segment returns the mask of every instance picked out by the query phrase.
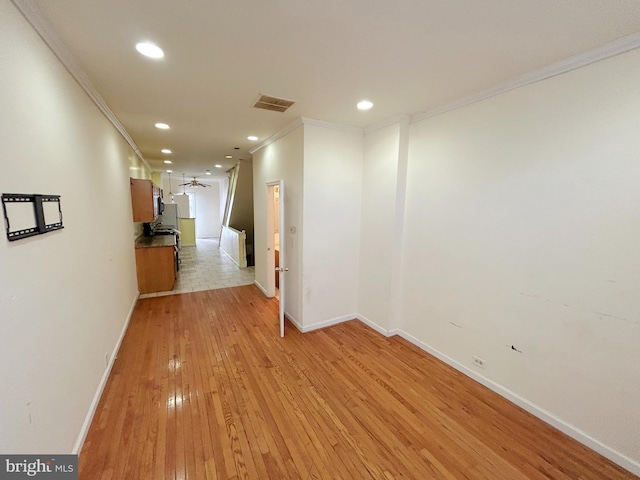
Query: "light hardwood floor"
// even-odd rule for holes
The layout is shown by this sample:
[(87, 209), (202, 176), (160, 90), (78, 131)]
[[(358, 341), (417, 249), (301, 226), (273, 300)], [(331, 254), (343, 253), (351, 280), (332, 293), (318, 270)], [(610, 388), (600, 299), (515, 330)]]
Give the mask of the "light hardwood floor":
[(285, 339), (278, 337), (277, 301), (265, 298), (255, 285), (139, 300), (80, 456), (80, 480), (193, 479), (369, 479), (407, 478), (412, 479), (628, 479), (637, 478), (402, 339), (383, 337), (356, 320), (303, 335), (288, 324)]

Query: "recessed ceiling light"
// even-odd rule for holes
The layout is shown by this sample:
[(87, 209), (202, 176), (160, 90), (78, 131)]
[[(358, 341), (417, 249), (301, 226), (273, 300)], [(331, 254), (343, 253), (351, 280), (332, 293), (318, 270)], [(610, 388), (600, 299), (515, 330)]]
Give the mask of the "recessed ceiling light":
[(161, 129), (165, 129), (165, 130), (170, 128), (168, 124), (164, 123), (156, 123), (155, 126), (156, 128)]
[(367, 110), (373, 107), (373, 103), (367, 100), (362, 100), (357, 104), (357, 108), (361, 110)]
[(216, 163), (215, 168), (222, 168), (222, 165), (218, 164), (217, 165)]
[(211, 173), (208, 169), (205, 173), (207, 174), (205, 175), (211, 175)]
[(136, 46), (136, 50), (143, 55), (151, 58), (158, 59), (164, 57), (164, 53), (162, 49), (155, 44), (151, 42), (139, 42)]
[(172, 170), (168, 169), (167, 171), (166, 169), (166, 173), (172, 173)]
[(172, 161), (170, 160), (164, 160), (164, 163), (167, 164), (172, 164)]
[(231, 159), (234, 157), (231, 155), (225, 155), (225, 158), (227, 159)]
[(247, 137), (248, 140), (253, 141), (257, 141), (258, 139), (258, 137), (253, 135), (251, 135)]
[(170, 154), (173, 152), (169, 149), (165, 149), (167, 148), (161, 150), (161, 152), (165, 154)]

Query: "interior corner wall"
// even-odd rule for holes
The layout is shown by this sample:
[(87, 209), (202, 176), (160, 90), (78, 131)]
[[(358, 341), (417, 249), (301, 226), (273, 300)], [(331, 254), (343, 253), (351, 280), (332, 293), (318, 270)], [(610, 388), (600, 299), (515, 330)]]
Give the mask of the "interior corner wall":
[(312, 326), (345, 318), (353, 318), (357, 310), (361, 195), (362, 187), (363, 132), (344, 130), (304, 123), (304, 233), (302, 293), (303, 328), (307, 329)]
[(364, 138), (364, 152), (362, 185), (359, 273), (358, 286), (358, 302), (357, 311), (360, 317), (384, 330), (389, 330), (392, 313), (392, 301), (393, 255), (395, 236), (394, 231), (395, 223), (400, 139), (400, 124), (393, 124), (366, 134)]
[(253, 154), (254, 215), (255, 281), (264, 292), (268, 283), (267, 275), (274, 275), (274, 271), (268, 268), (267, 251), (268, 242), (267, 235), (267, 183), (284, 180), (284, 194), (285, 222), (281, 229), (281, 242), (284, 242), (287, 266), (290, 271), (286, 274), (287, 292), (285, 299), (285, 311), (294, 322), (299, 323), (302, 316), (301, 296), (302, 286), (303, 192), (303, 180), (304, 130), (302, 125)]
[(484, 370), (474, 370), (481, 376), (521, 398), (590, 439), (627, 466), (640, 472), (640, 347), (640, 142), (640, 50), (635, 50), (411, 125), (410, 135), (402, 277), (402, 330), (466, 368), (473, 369), (473, 356), (485, 360)]
[(105, 354), (112, 354), (138, 294), (136, 278), (129, 177), (149, 176), (128, 145), (8, 0), (0, 0), (0, 112), (0, 142), (3, 150), (0, 179), (0, 193), (39, 193), (60, 195), (64, 229), (9, 243), (3, 230), (0, 236), (0, 316), (2, 327), (0, 338), (0, 406), (0, 452), (8, 454), (72, 453), (106, 369)]

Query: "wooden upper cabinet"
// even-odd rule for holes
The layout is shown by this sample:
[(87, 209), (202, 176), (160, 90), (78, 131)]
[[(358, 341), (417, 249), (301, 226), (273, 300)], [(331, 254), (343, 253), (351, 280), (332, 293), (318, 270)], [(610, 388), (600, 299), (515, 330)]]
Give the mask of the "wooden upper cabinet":
[(133, 222), (153, 222), (157, 213), (157, 201), (158, 196), (155, 195), (155, 190), (159, 190), (151, 180), (139, 179), (130, 178), (133, 218)]

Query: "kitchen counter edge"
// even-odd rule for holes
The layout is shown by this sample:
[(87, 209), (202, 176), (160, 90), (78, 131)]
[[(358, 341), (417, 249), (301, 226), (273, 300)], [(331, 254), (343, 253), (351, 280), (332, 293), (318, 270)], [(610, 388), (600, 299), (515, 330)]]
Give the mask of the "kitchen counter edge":
[(176, 246), (176, 240), (174, 235), (160, 235), (148, 236), (142, 235), (137, 237), (135, 241), (135, 248), (167, 247)]

